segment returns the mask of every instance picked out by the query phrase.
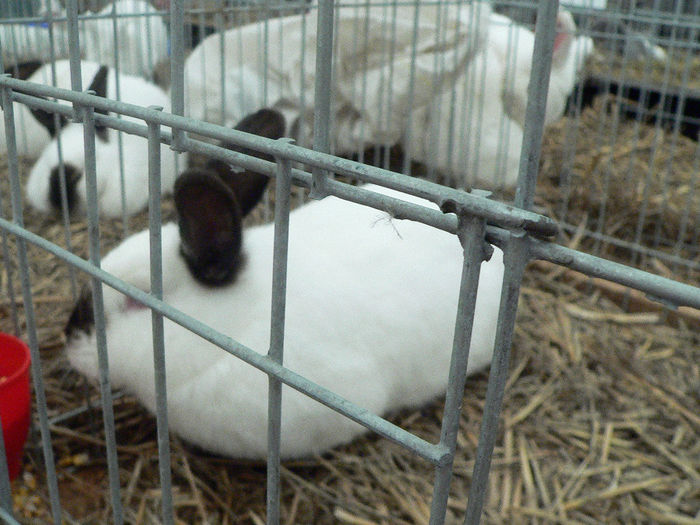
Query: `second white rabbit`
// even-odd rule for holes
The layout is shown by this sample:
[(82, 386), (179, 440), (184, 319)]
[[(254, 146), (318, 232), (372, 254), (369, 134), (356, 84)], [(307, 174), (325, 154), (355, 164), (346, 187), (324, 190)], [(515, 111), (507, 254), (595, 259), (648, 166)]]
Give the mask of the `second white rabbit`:
[[(38, 210), (45, 213), (61, 209), (62, 197), (59, 164), (59, 138), (66, 182), (66, 194), (69, 211), (77, 213), (84, 213), (86, 204), (85, 161), (82, 124), (67, 123), (60, 131), (57, 137), (47, 146), (31, 169), (26, 188), (28, 202)], [(99, 212), (102, 216), (119, 217), (122, 213), (122, 175), (118, 134), (116, 130), (97, 125), (95, 141), (97, 190)], [(132, 214), (145, 208), (148, 198), (148, 144), (144, 137), (122, 133), (124, 203), (126, 214)], [(169, 111), (170, 101), (166, 93), (157, 86), (141, 78), (127, 75), (119, 75), (120, 101), (142, 106), (159, 106)], [(83, 82), (100, 97), (117, 98), (115, 69), (84, 60), (81, 64)], [(176, 154), (166, 145), (161, 145), (161, 186), (164, 193), (171, 192), (177, 172)], [(33, 114), (41, 122), (53, 122), (53, 114), (34, 109)], [(187, 155), (180, 154), (179, 165), (185, 166)], [(61, 60), (55, 66), (67, 69), (67, 62)], [(122, 120), (143, 123), (132, 117), (124, 116)]]

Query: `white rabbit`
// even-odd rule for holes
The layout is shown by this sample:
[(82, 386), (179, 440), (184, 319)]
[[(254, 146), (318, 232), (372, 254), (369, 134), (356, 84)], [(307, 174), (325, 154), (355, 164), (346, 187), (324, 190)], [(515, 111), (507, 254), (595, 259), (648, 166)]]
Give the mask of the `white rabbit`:
[[(31, 169), (26, 186), (27, 199), (32, 206), (45, 213), (61, 208), (61, 192), (58, 143), (59, 137), (66, 179), (67, 200), (70, 211), (83, 212), (86, 204), (86, 186), (84, 180), (85, 165), (83, 135), (83, 125), (75, 123), (67, 123), (42, 153)], [(96, 160), (98, 207), (101, 215), (109, 217), (120, 217), (122, 209), (121, 176), (118, 131), (96, 124), (95, 150)], [(132, 214), (144, 208), (148, 198), (148, 150), (147, 141), (144, 137), (122, 133), (126, 214)], [(141, 78), (127, 75), (119, 75), (120, 101), (143, 106), (161, 106), (168, 112), (170, 105), (169, 96), (157, 86)], [(116, 99), (116, 77), (114, 69), (91, 62), (81, 61), (82, 81), (99, 96)], [(171, 191), (177, 173), (176, 154), (166, 145), (161, 145), (161, 186), (164, 193)], [(40, 110), (32, 110), (33, 115), (41, 122), (53, 122), (53, 114)], [(68, 67), (67, 61), (58, 61), (56, 67), (63, 69)], [(132, 117), (124, 116), (122, 120), (140, 122)], [(186, 155), (182, 154), (181, 162), (185, 162)]]
[[(117, 0), (96, 13), (82, 12), (79, 27), (81, 58), (115, 67), (115, 47), (118, 54), (120, 72), (152, 79), (154, 66), (168, 57), (168, 31), (161, 15), (147, 0)], [(47, 23), (33, 23), (0, 25), (0, 41), (4, 43), (1, 50), (4, 64), (20, 63), (31, 60), (47, 60), (51, 47), (57, 60), (69, 57), (69, 35), (65, 19), (66, 13), (60, 6), (52, 14), (54, 37), (52, 43)], [(116, 41), (112, 14), (114, 10), (117, 16), (116, 27)]]
[[(119, 72), (152, 79), (154, 66), (168, 57), (168, 35), (166, 26), (161, 15), (147, 0), (117, 0), (97, 13), (95, 19), (88, 19), (80, 24), (81, 47), (84, 59), (115, 67), (115, 48), (118, 48)], [(113, 23), (113, 12), (117, 16), (116, 28), (117, 32), (116, 41)]]
[[(17, 153), (35, 160), (56, 134), (57, 129), (52, 115), (48, 115), (41, 113), (34, 115), (28, 107), (15, 101), (13, 107)], [(54, 85), (61, 88), (70, 89), (71, 85), (70, 69), (68, 61), (59, 61), (55, 63), (56, 83), (51, 82), (52, 74), (51, 64), (43, 64), (30, 62), (16, 65), (10, 69), (10, 73), (14, 74), (17, 67), (17, 78), (24, 79), (30, 82)], [(4, 125), (0, 125), (0, 154), (7, 153), (6, 135)], [(59, 117), (58, 127), (65, 125), (65, 117)], [(22, 71), (31, 71), (27, 78), (23, 78)], [(37, 120), (36, 116), (47, 117), (41, 121)], [(0, 119), (3, 113), (0, 109)], [(84, 73), (83, 79), (87, 78)]]
[[(545, 116), (545, 125), (553, 123), (563, 115), (568, 98), (575, 86), (579, 74), (587, 58), (593, 51), (593, 40), (586, 36), (574, 36), (577, 29), (572, 16), (568, 11), (560, 10), (556, 20), (556, 30)], [(505, 62), (516, 53), (514, 70), (512, 74), (513, 82), (504, 84), (504, 99), (506, 103), (506, 110), (517, 123), (524, 127), (527, 90), (530, 78), (531, 62), (534, 49), (534, 34), (527, 29), (517, 25), (500, 15), (491, 15), (500, 19), (497, 25), (492, 23), (492, 32), (495, 28), (494, 41), (498, 40), (497, 52)], [(514, 31), (518, 38), (507, 48), (507, 34)]]
[[(467, 68), (466, 74), (427, 107), (417, 109), (413, 114), (413, 129), (430, 131), (413, 133), (405, 145), (412, 158), (425, 163), (450, 177), (457, 184), (477, 185), (494, 189), (513, 188), (517, 181), (535, 34), (502, 15), (491, 13), (488, 36), (485, 46)], [(567, 99), (574, 87), (578, 73), (586, 56), (592, 52), (592, 41), (586, 37), (574, 38), (575, 25), (569, 12), (561, 10), (557, 18), (557, 34), (555, 40), (544, 124), (551, 124), (563, 115)]]
[[(65, 17), (65, 11), (59, 2), (52, 2), (51, 9), (51, 15), (55, 38), (51, 40), (48, 22), (33, 22), (0, 24), (0, 53), (5, 68), (9, 70), (8, 65), (22, 63), (30, 61), (44, 61), (49, 57), (52, 47), (55, 57), (65, 57), (69, 55), (68, 41), (65, 35), (65, 23), (55, 19)], [(35, 15), (47, 19), (49, 2), (45, 2), (46, 10), (41, 10)]]
[[(421, 5), (416, 29), (414, 5), (400, 5), (388, 10), (384, 5), (337, 8), (334, 30), (334, 78), (331, 108), (331, 143), (337, 153), (361, 152), (367, 145), (396, 143), (402, 136), (411, 108), (428, 103), (442, 83), (453, 81), (480, 47), (485, 37), (484, 19), (491, 10), (486, 2), (446, 6)], [(302, 145), (309, 146), (314, 100), (318, 11), (313, 9), (306, 14), (267, 20), (227, 30), (224, 34), (214, 34), (202, 41), (187, 58), (184, 65), (186, 114), (197, 119), (229, 126), (260, 107), (269, 106), (282, 111), (290, 128), (288, 132)], [(411, 77), (411, 60), (415, 60), (414, 77)], [(448, 35), (440, 42), (440, 34)]]
[[(329, 197), (292, 211), (290, 221), (284, 365), (378, 415), (407, 406), (419, 406), (443, 394), (446, 389), (463, 257), (458, 237), (415, 222), (396, 220), (374, 209)], [(219, 162), (226, 185), (210, 171), (187, 171), (177, 180), (175, 194), (180, 224), (170, 223), (162, 227), (164, 301), (263, 354), (268, 352), (272, 282), (273, 224), (248, 228), (242, 236), (240, 207), (250, 209), (268, 178), (251, 173), (237, 174)], [(235, 457), (261, 458), (266, 455), (267, 376), (166, 319), (164, 324), (169, 423), (172, 430), (186, 440), (214, 452)], [(137, 396), (149, 410), (155, 409), (150, 311), (112, 289), (103, 286), (111, 383)], [(290, 388), (283, 387), (281, 454), (286, 458), (317, 453), (351, 440), (365, 429)], [(488, 366), (492, 355), (503, 270), (501, 250), (496, 249), (490, 261), (482, 264), (468, 372), (473, 373)], [(90, 295), (78, 303), (67, 328), (67, 356), (71, 365), (91, 379), (99, 377)], [(130, 236), (103, 259), (103, 269), (144, 290), (149, 290), (149, 231)], [(263, 109), (240, 123), (238, 129), (276, 138), (285, 129), (280, 114)], [(435, 207), (424, 200), (373, 186), (364, 188), (425, 206)]]

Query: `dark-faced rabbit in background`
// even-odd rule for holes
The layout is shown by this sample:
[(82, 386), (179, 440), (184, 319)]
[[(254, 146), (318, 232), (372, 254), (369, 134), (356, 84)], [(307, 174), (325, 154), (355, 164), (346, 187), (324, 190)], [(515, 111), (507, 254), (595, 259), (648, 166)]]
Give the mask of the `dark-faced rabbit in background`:
[[(64, 125), (42, 153), (31, 169), (26, 188), (28, 202), (39, 211), (47, 213), (61, 208), (61, 200), (58, 138), (60, 143), (65, 174), (68, 206), (71, 212), (83, 213), (86, 207), (85, 162), (83, 125), (65, 121)], [(95, 147), (97, 192), (99, 214), (108, 217), (119, 217), (122, 213), (122, 201), (119, 132), (96, 123)], [(148, 199), (148, 142), (143, 136), (121, 133), (126, 214), (132, 214), (144, 209)], [(122, 102), (143, 106), (160, 106), (167, 112), (170, 107), (170, 98), (162, 89), (143, 78), (119, 74), (119, 94)], [(116, 74), (114, 69), (93, 62), (81, 61), (83, 80), (97, 96), (116, 99), (117, 89)], [(169, 193), (172, 189), (177, 172), (176, 153), (163, 143), (160, 148), (161, 188), (164, 193)], [(53, 126), (54, 114), (41, 110), (33, 110), (32, 114), (40, 122)], [(62, 70), (69, 70), (68, 61), (58, 61), (56, 67)], [(125, 115), (121, 119), (143, 124), (143, 121)], [(179, 163), (185, 167), (187, 154), (180, 154)]]

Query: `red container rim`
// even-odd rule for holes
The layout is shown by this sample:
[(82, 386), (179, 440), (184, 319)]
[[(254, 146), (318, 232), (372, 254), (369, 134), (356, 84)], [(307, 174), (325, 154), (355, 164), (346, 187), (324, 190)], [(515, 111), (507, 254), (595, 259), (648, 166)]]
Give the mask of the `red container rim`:
[(30, 365), (30, 350), (26, 343), (20, 339), (12, 335), (6, 333), (0, 332), (0, 346), (6, 341), (14, 345), (14, 346), (23, 350), (24, 358), (19, 367), (12, 373), (6, 376), (6, 380), (1, 383), (0, 387), (9, 385), (10, 384), (26, 374)]

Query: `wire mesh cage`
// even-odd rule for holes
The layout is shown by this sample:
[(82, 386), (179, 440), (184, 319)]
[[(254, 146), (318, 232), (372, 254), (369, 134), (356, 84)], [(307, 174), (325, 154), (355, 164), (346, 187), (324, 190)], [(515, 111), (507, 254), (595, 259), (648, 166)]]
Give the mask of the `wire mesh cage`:
[(0, 330), (22, 336), (32, 353), (32, 426), (19, 475), (0, 460), (0, 516), (9, 523), (55, 522), (361, 523), (644, 522), (694, 523), (698, 516), (700, 340), (700, 194), (696, 86), (700, 15), (696, 2), (587, 0), (551, 1), (281, 2), (140, 0), (0, 2), (1, 98), (3, 171), (0, 206), (3, 272)]

